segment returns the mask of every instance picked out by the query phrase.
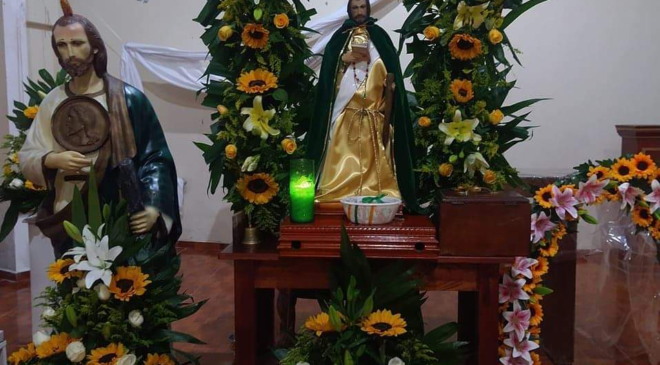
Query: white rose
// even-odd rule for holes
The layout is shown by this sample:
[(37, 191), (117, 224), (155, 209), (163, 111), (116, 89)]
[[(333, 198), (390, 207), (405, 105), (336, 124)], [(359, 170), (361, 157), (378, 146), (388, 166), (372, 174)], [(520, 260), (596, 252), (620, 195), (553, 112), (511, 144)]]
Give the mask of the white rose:
[(132, 354), (122, 356), (117, 362), (116, 365), (134, 365), (136, 362), (136, 356)]
[(75, 341), (68, 345), (66, 349), (66, 356), (71, 362), (76, 363), (83, 361), (85, 358), (86, 350), (83, 344), (79, 341)]
[(55, 316), (56, 314), (55, 310), (53, 308), (49, 307), (45, 307), (45, 308), (41, 316), (43, 320), (44, 319), (49, 319)]
[(388, 363), (388, 365), (405, 365), (405, 362), (400, 359), (401, 358), (396, 357), (394, 358), (392, 358)]
[(98, 298), (102, 301), (106, 301), (110, 299), (110, 293), (108, 287), (104, 284), (99, 284), (94, 287), (94, 290), (98, 293)]
[(129, 322), (132, 327), (137, 328), (141, 326), (144, 321), (144, 318), (140, 311), (136, 310), (129, 312), (128, 318)]
[(11, 168), (12, 172), (16, 173), (17, 174), (21, 173), (20, 167), (19, 166), (15, 164), (11, 164)]
[(25, 183), (21, 180), (17, 178), (14, 178), (9, 185), (11, 188), (15, 189), (19, 189), (23, 188), (24, 184)]
[(33, 342), (36, 347), (37, 347), (46, 342), (49, 340), (51, 336), (46, 333), (45, 331), (41, 330), (33, 334)]

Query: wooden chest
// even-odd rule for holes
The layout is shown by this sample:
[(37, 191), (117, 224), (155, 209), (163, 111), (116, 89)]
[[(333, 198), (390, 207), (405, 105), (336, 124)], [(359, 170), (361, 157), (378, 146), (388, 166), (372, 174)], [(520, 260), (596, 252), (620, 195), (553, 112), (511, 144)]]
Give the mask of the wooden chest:
[(463, 195), (452, 190), (443, 192), (439, 209), (439, 228), (440, 256), (483, 257), (528, 256), (530, 253), (531, 207), (528, 199), (513, 191), (509, 191), (494, 193), (471, 193), (467, 195)]
[(358, 245), (368, 257), (373, 258), (437, 259), (438, 253), (438, 244), (436, 227), (427, 216), (399, 215), (388, 225), (359, 225), (351, 223), (344, 215), (332, 215), (316, 214), (314, 222), (307, 224), (300, 224), (292, 223), (288, 217), (281, 225), (278, 250), (281, 257), (339, 257), (342, 223), (345, 227), (352, 242)]

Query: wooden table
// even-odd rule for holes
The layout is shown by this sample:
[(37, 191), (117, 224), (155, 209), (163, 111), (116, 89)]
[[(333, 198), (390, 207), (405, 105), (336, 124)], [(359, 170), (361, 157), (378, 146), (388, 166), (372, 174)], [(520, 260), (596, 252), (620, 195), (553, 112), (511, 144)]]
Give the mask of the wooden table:
[[(328, 271), (333, 259), (327, 252), (318, 258), (308, 251), (304, 257), (281, 257), (276, 241), (272, 240), (255, 247), (240, 245), (229, 246), (219, 255), (220, 259), (234, 261), (236, 365), (249, 365), (264, 364), (263, 356), (267, 356), (274, 342), (274, 311), (275, 289), (328, 289)], [(498, 286), (500, 278), (500, 264), (513, 263), (513, 257), (450, 257), (436, 256), (431, 258), (405, 259), (415, 264), (425, 283), (424, 289), (428, 291), (459, 291), (459, 339), (470, 341), (475, 345), (476, 356), (472, 361), (482, 365), (498, 365)], [(401, 256), (395, 253), (388, 256), (385, 251), (376, 255), (379, 260), (401, 260)], [(371, 251), (367, 256), (375, 257)]]

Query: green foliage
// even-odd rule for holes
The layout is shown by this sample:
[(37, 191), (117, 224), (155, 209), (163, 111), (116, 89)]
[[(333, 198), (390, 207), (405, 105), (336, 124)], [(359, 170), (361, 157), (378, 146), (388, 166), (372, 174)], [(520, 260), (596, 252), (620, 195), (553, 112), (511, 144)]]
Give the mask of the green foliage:
[[(68, 77), (63, 69), (54, 78), (48, 71), (41, 69), (39, 73), (41, 79), (36, 82), (29, 79), (24, 83), (25, 91), (29, 98), (28, 105), (16, 101), (13, 106), (13, 115), (6, 116), (17, 127), (18, 135), (5, 135), (0, 149), (7, 150), (7, 157), (3, 164), (2, 179), (0, 183), (0, 202), (11, 202), (0, 228), (0, 241), (4, 240), (11, 232), (16, 224), (20, 214), (35, 213), (46, 195), (45, 190), (35, 186), (21, 173), (17, 153), (21, 150), (26, 138), (26, 134), (32, 123), (34, 116), (25, 112), (30, 107), (33, 114), (48, 93), (66, 82)], [(20, 186), (15, 185), (20, 182)]]
[[(110, 249), (121, 248), (121, 253), (113, 260), (106, 256), (106, 268), (110, 269), (114, 282), (109, 288), (99, 279), (89, 288), (79, 285), (78, 279), (85, 281), (84, 272), (75, 267), (69, 267), (75, 274), (52, 287), (48, 287), (41, 296), (42, 305), (54, 309), (55, 315), (44, 320), (54, 334), (65, 333), (83, 343), (87, 351), (107, 346), (112, 343), (121, 344), (139, 359), (146, 359), (148, 354), (172, 354), (171, 344), (177, 342), (204, 344), (198, 338), (170, 330), (173, 323), (196, 313), (207, 301), (195, 302), (190, 295), (179, 293), (181, 289), (181, 277), (177, 275), (182, 259), (175, 253), (173, 241), (161, 246), (151, 240), (150, 235), (134, 237), (129, 228), (127, 204), (123, 201), (116, 205), (106, 205), (101, 209), (93, 171), (90, 177), (87, 209), (85, 213), (82, 196), (77, 189), (74, 195), (73, 223), (65, 222), (67, 233), (79, 243), (86, 239), (86, 244), (104, 246), (99, 241), (106, 240)], [(146, 276), (140, 280), (147, 280), (144, 293), (136, 292), (122, 300), (117, 294), (130, 292), (121, 288), (120, 280), (130, 280), (134, 289), (136, 279), (132, 277), (117, 277), (123, 269), (137, 270)], [(38, 364), (71, 364), (65, 356), (57, 355), (44, 359), (39, 359)], [(199, 364), (199, 359), (181, 351), (175, 351), (184, 361), (175, 360), (177, 364)], [(143, 319), (142, 324), (131, 323), (129, 317), (139, 312)], [(90, 251), (83, 248), (84, 253), (79, 260), (84, 263), (89, 259)], [(110, 292), (109, 298), (100, 295), (104, 288)]]
[[(477, 6), (488, 5), (482, 12), (482, 21), (465, 18), (461, 26), (458, 9), (460, 0), (403, 0), (404, 4), (411, 13), (400, 30), (400, 52), (407, 44), (407, 52), (414, 57), (405, 73), (411, 80), (416, 92), (417, 105), (413, 111), (417, 118), (427, 117), (431, 120), (430, 125), (417, 125), (415, 131), (416, 146), (419, 156), (417, 170), (420, 175), (420, 191), (425, 193), (424, 200), (435, 204), (440, 190), (459, 187), (468, 189), (477, 186), (499, 191), (506, 184), (514, 186), (524, 185), (516, 170), (510, 166), (504, 155), (512, 147), (531, 138), (531, 126), (524, 125), (529, 114), (520, 115), (516, 113), (546, 99), (533, 99), (506, 106), (505, 101), (509, 93), (515, 86), (515, 82), (507, 79), (512, 68), (504, 49), (519, 63), (518, 57), (504, 30), (515, 19), (544, 0), (515, 0), (483, 2), (465, 2), (474, 8), (468, 14), (478, 14)], [(452, 42), (458, 40), (457, 36), (470, 36), (473, 44), (478, 44), (471, 55), (452, 54)], [(474, 96), (467, 101), (458, 99), (450, 86), (457, 80), (470, 80)], [(446, 132), (439, 130), (441, 124), (454, 132), (459, 129), (463, 136), (452, 140)], [(475, 157), (482, 157), (486, 164), (470, 169)], [(502, 41), (491, 41), (490, 31), (501, 32)], [(453, 121), (479, 121), (470, 133), (469, 126)], [(437, 29), (438, 38), (425, 36), (425, 29)], [(498, 120), (495, 111), (503, 113), (504, 120)], [(512, 10), (503, 17), (504, 9)], [(460, 118), (455, 120), (456, 112), (460, 112)], [(452, 174), (447, 174), (450, 165), (453, 170)], [(444, 165), (444, 175), (438, 170)]]
[[(208, 190), (213, 194), (222, 186), (226, 201), (232, 204), (232, 210), (246, 212), (252, 224), (264, 231), (275, 232), (281, 220), (288, 211), (289, 160), (303, 156), (303, 152), (300, 148), (289, 155), (281, 144), (285, 139), (296, 143), (305, 131), (311, 111), (313, 83), (315, 78), (313, 71), (305, 65), (305, 60), (312, 55), (302, 32), (305, 24), (316, 11), (306, 9), (300, 0), (274, 0), (255, 2), (248, 0), (209, 0), (195, 20), (207, 29), (201, 38), (208, 47), (211, 61), (205, 74), (208, 78), (204, 91), (206, 95), (202, 104), (218, 110), (212, 116), (214, 123), (208, 136), (210, 143), (194, 143), (202, 152), (211, 173)], [(246, 130), (244, 124), (249, 115), (242, 114), (243, 108), (252, 108), (256, 96), (262, 96), (263, 110), (275, 110), (275, 115), (267, 124), (280, 132), (265, 139)], [(250, 188), (237, 189), (236, 184), (245, 178), (260, 173), (268, 174), (278, 185), (277, 194), (264, 205), (248, 198), (246, 190)], [(277, 77), (277, 87), (257, 93), (249, 93), (238, 90), (240, 76), (258, 69), (269, 71)], [(261, 25), (268, 31), (267, 41), (262, 48), (250, 48), (243, 42), (242, 33), (247, 25)], [(277, 14), (286, 14), (289, 19), (289, 25), (281, 28), (275, 26), (274, 19)], [(256, 167), (247, 171), (243, 166), (246, 160), (257, 156), (261, 157)], [(224, 40), (219, 37), (219, 30), (231, 28), (231, 36)], [(225, 148), (235, 148), (236, 156), (227, 157)]]
[[(424, 335), (421, 307), (425, 300), (424, 295), (420, 291), (420, 282), (414, 278), (414, 269), (396, 263), (383, 266), (377, 270), (372, 269), (372, 264), (365, 256), (358, 246), (351, 243), (345, 230), (342, 229), (341, 260), (332, 266), (330, 274), (330, 298), (320, 300), (321, 308), (328, 316), (331, 330), (327, 328), (318, 336), (311, 328), (304, 327), (298, 336), (296, 345), (291, 350), (279, 350), (275, 352), (283, 365), (294, 365), (300, 362), (307, 362), (311, 364), (333, 365), (338, 364), (385, 365), (394, 357), (400, 358), (407, 364), (417, 365), (456, 364), (465, 359), (466, 343), (448, 341), (457, 331), (458, 326), (454, 323), (447, 324)], [(394, 337), (383, 337), (370, 334), (364, 330), (364, 321), (378, 310), (388, 310), (394, 315), (398, 314), (406, 321), (405, 332)]]

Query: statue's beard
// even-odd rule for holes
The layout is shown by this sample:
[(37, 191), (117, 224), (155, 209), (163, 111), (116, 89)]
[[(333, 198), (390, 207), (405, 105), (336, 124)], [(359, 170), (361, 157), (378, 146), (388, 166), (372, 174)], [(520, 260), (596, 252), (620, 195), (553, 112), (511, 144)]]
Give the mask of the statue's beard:
[(366, 22), (367, 18), (365, 15), (361, 15), (361, 14), (353, 17), (352, 20), (356, 22), (359, 26), (360, 25)]
[(63, 67), (68, 74), (72, 77), (80, 77), (86, 74), (93, 66), (94, 54), (91, 54), (86, 61), (75, 57), (72, 57), (67, 60), (63, 62)]

